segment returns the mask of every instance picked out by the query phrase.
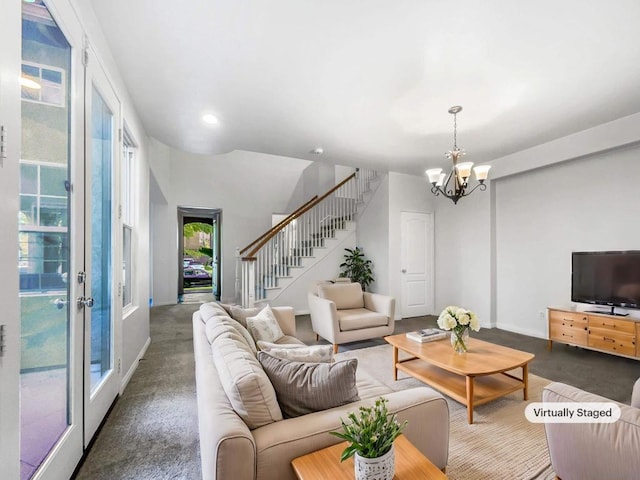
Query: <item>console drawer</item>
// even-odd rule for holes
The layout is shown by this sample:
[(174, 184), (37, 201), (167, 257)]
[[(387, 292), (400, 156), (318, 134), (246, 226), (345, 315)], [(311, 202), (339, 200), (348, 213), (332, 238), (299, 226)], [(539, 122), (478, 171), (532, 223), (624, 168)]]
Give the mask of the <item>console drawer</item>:
[(549, 336), (551, 340), (556, 340), (564, 343), (568, 343), (578, 345), (587, 345), (588, 333), (586, 326), (582, 328), (573, 328), (556, 323), (550, 323), (549, 328)]
[(586, 329), (588, 324), (588, 316), (583, 313), (577, 312), (568, 312), (553, 310), (549, 310), (549, 321), (551, 325), (555, 324), (560, 326), (579, 329)]
[(632, 321), (616, 319), (608, 317), (603, 317), (591, 315), (589, 317), (589, 327), (605, 328), (611, 330), (635, 334), (635, 322)]
[(602, 350), (609, 351), (624, 355), (635, 356), (636, 352), (636, 336), (633, 334), (612, 330), (608, 328), (589, 327), (588, 338), (588, 346)]

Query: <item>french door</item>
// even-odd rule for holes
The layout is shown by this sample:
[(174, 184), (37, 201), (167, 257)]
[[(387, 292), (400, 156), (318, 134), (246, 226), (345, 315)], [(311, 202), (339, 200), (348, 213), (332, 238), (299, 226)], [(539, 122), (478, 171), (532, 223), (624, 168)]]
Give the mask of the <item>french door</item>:
[(95, 56), (91, 54), (76, 15), (68, 0), (0, 1), (0, 196), (0, 220), (3, 225), (0, 241), (0, 303), (3, 307), (0, 325), (0, 477), (10, 479), (68, 479), (120, 389), (119, 359), (120, 355), (118, 283), (113, 272), (121, 254), (114, 247), (118, 234), (115, 199), (121, 119), (120, 105)]
[(116, 335), (115, 322), (118, 306), (122, 303), (115, 300), (120, 294), (119, 284), (115, 279), (115, 253), (116, 236), (120, 230), (115, 227), (117, 206), (115, 191), (116, 168), (119, 151), (119, 134), (120, 104), (95, 56), (89, 50), (85, 84), (85, 195), (85, 240), (83, 294), (77, 301), (78, 307), (83, 311), (85, 331), (84, 390), (84, 421), (85, 445), (90, 441), (118, 393), (120, 382), (119, 362), (116, 354), (119, 350), (120, 340)]

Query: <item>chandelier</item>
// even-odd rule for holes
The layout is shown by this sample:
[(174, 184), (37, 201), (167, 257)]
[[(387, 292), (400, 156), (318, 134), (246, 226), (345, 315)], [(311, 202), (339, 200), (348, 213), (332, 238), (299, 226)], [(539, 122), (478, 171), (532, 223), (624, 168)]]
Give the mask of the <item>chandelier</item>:
[(446, 157), (452, 161), (453, 165), (449, 174), (443, 173), (441, 168), (429, 169), (425, 172), (432, 186), (430, 191), (437, 196), (441, 194), (450, 199), (456, 204), (461, 198), (469, 195), (478, 188), (482, 191), (486, 190), (487, 186), (485, 182), (488, 176), (490, 165), (479, 165), (473, 168), (478, 183), (470, 190), (469, 181), (473, 164), (472, 162), (458, 162), (466, 153), (457, 146), (457, 114), (462, 110), (462, 106), (453, 106), (447, 111), (454, 116), (454, 148), (446, 153)]

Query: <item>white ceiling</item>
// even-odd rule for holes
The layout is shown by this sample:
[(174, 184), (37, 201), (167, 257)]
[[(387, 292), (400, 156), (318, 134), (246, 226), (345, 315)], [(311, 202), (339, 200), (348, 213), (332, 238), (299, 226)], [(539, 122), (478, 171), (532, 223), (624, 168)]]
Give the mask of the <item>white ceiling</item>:
[[(481, 163), (640, 111), (640, 2), (636, 0), (441, 1), (433, 0), (152, 0), (91, 0), (147, 133), (165, 143), (188, 152), (211, 154), (240, 149), (292, 157), (420, 174), (428, 167), (449, 165), (444, 154), (453, 144), (453, 117), (446, 112), (450, 106), (461, 105), (465, 108), (458, 116), (458, 146), (467, 150), (466, 160)], [(206, 126), (200, 119), (207, 111), (219, 117), (219, 126)], [(322, 146), (325, 155), (315, 157), (309, 151)]]

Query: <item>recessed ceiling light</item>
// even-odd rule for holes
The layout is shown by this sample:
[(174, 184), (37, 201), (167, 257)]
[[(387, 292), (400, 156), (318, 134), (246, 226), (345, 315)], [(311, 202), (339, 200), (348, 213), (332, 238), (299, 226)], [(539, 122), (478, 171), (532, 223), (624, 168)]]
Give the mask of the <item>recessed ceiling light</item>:
[(218, 119), (215, 115), (211, 114), (204, 114), (202, 117), (203, 122), (210, 125), (215, 125), (219, 124), (219, 120)]
[(309, 153), (315, 154), (313, 155), (319, 155), (323, 154), (323, 148), (319, 147), (315, 148)]

